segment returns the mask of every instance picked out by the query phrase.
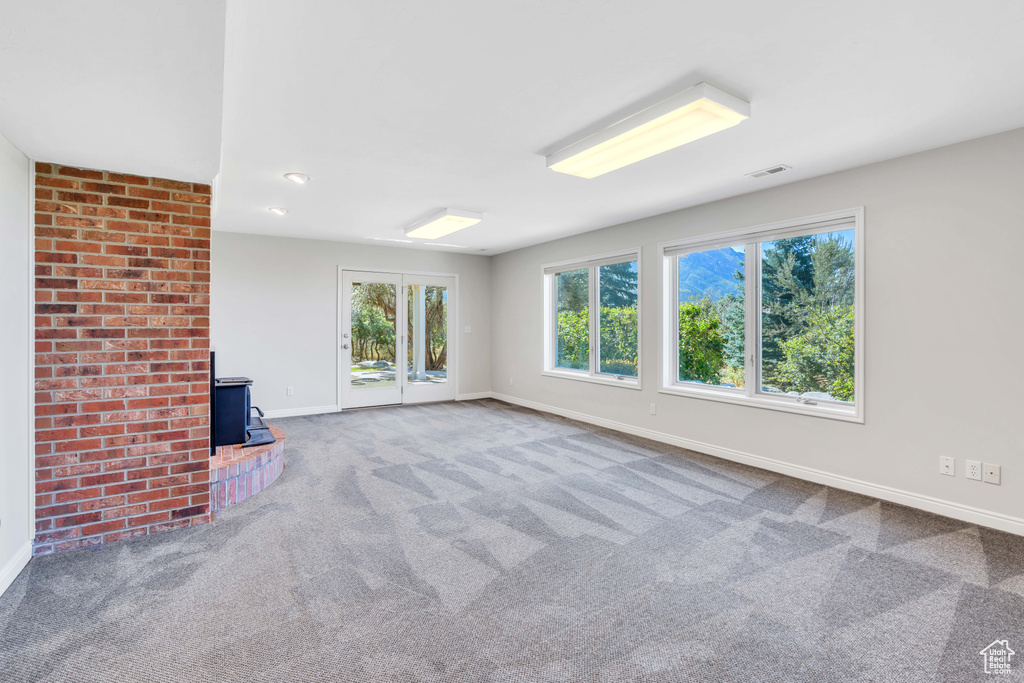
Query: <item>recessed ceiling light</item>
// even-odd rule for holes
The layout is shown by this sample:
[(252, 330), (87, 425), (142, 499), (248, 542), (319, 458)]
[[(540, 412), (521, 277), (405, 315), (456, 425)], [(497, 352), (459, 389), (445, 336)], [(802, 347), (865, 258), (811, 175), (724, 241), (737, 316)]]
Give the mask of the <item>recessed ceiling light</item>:
[(449, 208), (441, 211), (428, 218), (420, 221), (405, 229), (406, 236), (423, 239), (436, 239), (471, 226), (481, 221), (483, 217), (483, 213)]
[(283, 216), (287, 213), (287, 209), (280, 207), (272, 207), (268, 209), (271, 213), (273, 213), (279, 216)]
[(450, 244), (444, 243), (423, 243), (423, 246), (438, 247), (454, 248), (461, 249), (465, 249), (468, 247), (461, 245)]
[(285, 174), (284, 173), (284, 177), (298, 184), (304, 184), (310, 181), (310, 177), (308, 175), (296, 172), (290, 172)]
[(547, 167), (559, 172), (589, 179), (645, 159), (736, 125), (750, 116), (750, 104), (706, 83), (701, 83), (624, 119), (547, 157)]

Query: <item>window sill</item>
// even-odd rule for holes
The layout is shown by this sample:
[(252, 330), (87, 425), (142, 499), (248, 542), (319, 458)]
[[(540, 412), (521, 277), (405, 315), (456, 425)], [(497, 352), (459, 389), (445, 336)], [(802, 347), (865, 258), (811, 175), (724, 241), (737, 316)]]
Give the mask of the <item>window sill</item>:
[(543, 376), (580, 381), (636, 390), (641, 389), (638, 378), (631, 378), (617, 379), (618, 376), (611, 375), (606, 377), (598, 376), (594, 376), (586, 373), (569, 371), (555, 370), (546, 370), (542, 372)]
[(863, 414), (854, 407), (836, 406), (822, 403), (814, 405), (801, 404), (789, 399), (778, 399), (763, 395), (753, 396), (709, 388), (686, 388), (675, 386), (663, 386), (658, 393), (734, 404), (757, 408), (863, 424), (864, 420)]

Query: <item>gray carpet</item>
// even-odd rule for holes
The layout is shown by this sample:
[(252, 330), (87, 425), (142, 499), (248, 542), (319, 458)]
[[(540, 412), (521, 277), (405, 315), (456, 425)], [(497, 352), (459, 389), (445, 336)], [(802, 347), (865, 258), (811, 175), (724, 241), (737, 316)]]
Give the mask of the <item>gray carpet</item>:
[(984, 680), (980, 649), (1000, 638), (1021, 653), (1009, 680), (1024, 678), (1024, 539), (492, 401), (371, 410), (275, 421), (288, 432), (286, 473), (264, 493), (224, 512), (214, 525), (36, 559), (0, 600), (0, 679), (7, 681), (930, 681)]

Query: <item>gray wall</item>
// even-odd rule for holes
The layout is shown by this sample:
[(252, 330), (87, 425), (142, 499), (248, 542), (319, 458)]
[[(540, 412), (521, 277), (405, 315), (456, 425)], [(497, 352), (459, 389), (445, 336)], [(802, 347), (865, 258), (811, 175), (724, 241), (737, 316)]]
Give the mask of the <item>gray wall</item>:
[[(1024, 454), (1020, 389), (1024, 376), (1024, 357), (1019, 352), (1024, 323), (1018, 256), (1024, 248), (1024, 129), (625, 224), (504, 254), (492, 258), (365, 245), (214, 232), (212, 334), (218, 354), (218, 375), (248, 374), (256, 380), (255, 399), (266, 411), (336, 406), (337, 266), (460, 273), (460, 394), (489, 392), (776, 461), (899, 491), (1016, 518), (1024, 518)], [(658, 393), (660, 268), (656, 245), (660, 242), (854, 207), (865, 206), (865, 421), (862, 425)], [(542, 264), (638, 246), (643, 247), (643, 391), (636, 391), (542, 376)], [(997, 487), (963, 478), (966, 457), (1003, 465), (1003, 484)], [(957, 457), (957, 477), (938, 475), (938, 455)], [(286, 386), (296, 387), (294, 397), (285, 397)], [(658, 415), (649, 415), (649, 404), (657, 403)]]
[[(1021, 398), (1024, 369), (1021, 341), (1024, 327), (1020, 266), (1024, 245), (1024, 128), (998, 135), (646, 219), (493, 257), (492, 385), (494, 392), (604, 419), (1006, 515), (1024, 518), (1024, 402)], [(659, 242), (854, 207), (865, 206), (866, 326), (866, 424), (861, 425), (658, 393), (658, 351), (661, 264), (656, 251)], [(643, 248), (643, 391), (637, 391), (542, 376), (542, 264), (638, 246)], [(999, 487), (963, 478), (965, 457), (1003, 465), (1003, 484)], [(957, 477), (938, 475), (939, 454), (957, 457)], [(657, 417), (649, 414), (650, 403), (657, 403)]]
[(29, 182), (30, 172), (28, 159), (4, 137), (0, 135), (0, 233), (5, 255), (4, 267), (0, 269), (0, 318), (5, 322), (0, 342), (0, 432), (3, 436), (3, 446), (0, 450), (0, 592), (6, 589), (28, 557), (33, 532), (30, 521), (29, 465), (33, 456), (29, 436), (30, 421), (29, 406), (29, 327)]
[[(253, 402), (265, 410), (289, 410), (337, 405), (338, 266), (459, 274), (459, 328), (458, 393), (463, 394), (490, 391), (490, 257), (324, 241), (261, 236), (214, 231), (212, 249), (211, 341), (217, 352), (217, 376), (244, 375), (254, 379)], [(294, 397), (285, 396), (289, 385), (295, 389)], [(472, 326), (472, 333), (464, 333), (465, 326)]]

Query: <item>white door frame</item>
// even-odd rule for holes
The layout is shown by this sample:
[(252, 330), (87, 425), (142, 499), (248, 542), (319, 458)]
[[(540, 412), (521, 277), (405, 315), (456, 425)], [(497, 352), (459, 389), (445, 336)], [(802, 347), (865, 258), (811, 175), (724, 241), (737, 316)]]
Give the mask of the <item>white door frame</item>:
[[(453, 320), (448, 340), (451, 358), (448, 369), (449, 381), (454, 383), (456, 400), (459, 395), (460, 333), (461, 304), (460, 291), (460, 277), (458, 273), (453, 273), (358, 266), (354, 267), (339, 265), (337, 275), (336, 327), (337, 377), (336, 396), (338, 412), (343, 412), (343, 382), (349, 378), (343, 363), (344, 350), (342, 348), (344, 341), (342, 337), (344, 324), (343, 316), (344, 304), (344, 272), (349, 271), (372, 273), (381, 273), (420, 277), (445, 277), (454, 279), (453, 296), (454, 294)], [(396, 364), (396, 380), (397, 376), (397, 362)]]
[[(399, 374), (404, 366), (401, 362), (405, 351), (405, 338), (401, 323), (404, 319), (403, 310), (403, 276), (397, 274), (366, 271), (342, 271), (342, 284), (341, 309), (338, 317), (341, 323), (342, 338), (339, 340), (338, 361), (339, 378), (345, 373), (347, 381), (339, 381), (339, 406), (346, 405), (350, 408), (402, 404), (404, 400), (402, 379)], [(345, 337), (346, 332), (351, 332), (352, 322), (352, 286), (358, 282), (385, 284), (393, 288), (395, 298), (394, 381), (391, 386), (384, 386), (369, 384), (356, 388), (352, 382), (351, 372), (344, 372), (350, 367), (354, 339)]]
[[(407, 376), (403, 378), (402, 404), (424, 403), (451, 400), (455, 400), (457, 396), (456, 380), (458, 375), (454, 368), (457, 361), (457, 348), (450, 340), (457, 334), (457, 328), (455, 312), (456, 308), (452, 299), (455, 295), (455, 281), (453, 276), (429, 276), (417, 275), (403, 275), (403, 285), (402, 298), (404, 303), (408, 304), (410, 292), (408, 288), (414, 286), (439, 286), (448, 290), (448, 303), (445, 324), (447, 329), (448, 351), (452, 354), (447, 365), (447, 381), (443, 384), (432, 384), (411, 383), (407, 381)], [(410, 346), (414, 342), (406, 337), (403, 359), (407, 359)], [(412, 319), (412, 315), (406, 305), (405, 309), (407, 325)]]

